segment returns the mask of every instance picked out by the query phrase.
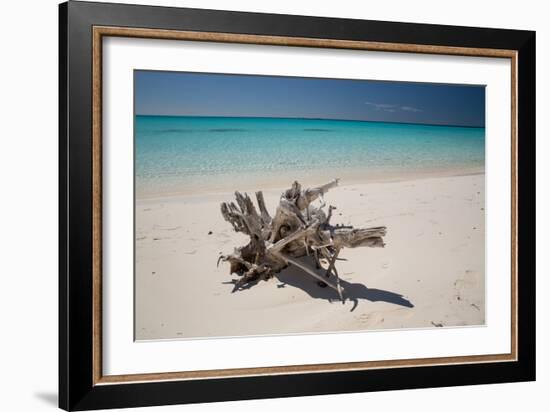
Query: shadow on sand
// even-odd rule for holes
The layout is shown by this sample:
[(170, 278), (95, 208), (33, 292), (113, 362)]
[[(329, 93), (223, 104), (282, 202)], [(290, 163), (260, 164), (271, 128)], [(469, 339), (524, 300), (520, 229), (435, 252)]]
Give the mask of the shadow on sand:
[[(367, 300), (373, 302), (377, 302), (381, 301), (409, 308), (415, 307), (414, 305), (400, 294), (384, 290), (369, 288), (360, 283), (352, 283), (340, 278), (340, 284), (344, 290), (344, 299), (353, 302), (353, 306), (350, 311), (354, 311), (358, 305), (360, 299)], [(286, 287), (287, 285), (299, 288), (309, 294), (312, 298), (325, 300), (339, 302), (340, 300), (336, 291), (328, 287), (323, 288), (319, 286), (315, 279), (295, 266), (291, 266), (275, 275), (282, 284), (277, 287)], [(318, 271), (319, 274), (324, 274), (324, 271)], [(334, 281), (334, 276), (330, 278)]]
[[(274, 276), (281, 282), (276, 288), (283, 288), (290, 286), (301, 289), (314, 299), (324, 299), (330, 302), (340, 302), (337, 292), (329, 287), (320, 287), (316, 279), (295, 266), (291, 265)], [(352, 283), (340, 278), (340, 284), (344, 290), (344, 297), (345, 301), (350, 301), (354, 304), (350, 311), (354, 311), (358, 305), (359, 300), (367, 300), (373, 302), (385, 302), (413, 309), (414, 305), (400, 294), (384, 290), (369, 288), (363, 284), (359, 283)], [(240, 288), (240, 290), (249, 289), (258, 282), (253, 282)], [(222, 282), (226, 284), (235, 284), (236, 280)], [(324, 270), (318, 270), (317, 272), (324, 277)], [(334, 282), (334, 276), (330, 279)]]

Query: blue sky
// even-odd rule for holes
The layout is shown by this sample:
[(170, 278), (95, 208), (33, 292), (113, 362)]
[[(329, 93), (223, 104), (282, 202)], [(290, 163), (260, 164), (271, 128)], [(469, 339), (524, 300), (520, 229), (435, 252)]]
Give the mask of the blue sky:
[(135, 111), (137, 115), (214, 116), (315, 118), (455, 125), (485, 127), (485, 86), (475, 86), (357, 80), (324, 79), (245, 75), (235, 75), (135, 70)]

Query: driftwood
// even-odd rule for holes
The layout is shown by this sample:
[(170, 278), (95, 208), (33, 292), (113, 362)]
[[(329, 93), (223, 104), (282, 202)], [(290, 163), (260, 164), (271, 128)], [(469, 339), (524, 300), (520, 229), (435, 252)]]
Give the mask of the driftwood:
[[(344, 302), (344, 291), (341, 286), (336, 266), (336, 261), (342, 248), (369, 247), (384, 247), (383, 237), (386, 233), (386, 227), (376, 227), (361, 229), (340, 225), (332, 226), (330, 222), (334, 208), (330, 205), (326, 214), (323, 210), (325, 205), (323, 195), (338, 185), (338, 178), (326, 184), (318, 187), (303, 190), (298, 182), (294, 182), (291, 188), (282, 194), (275, 214), (272, 218), (267, 210), (262, 191), (255, 192), (259, 213), (248, 194), (235, 193), (236, 202), (221, 203), (221, 212), (225, 220), (231, 224), (236, 232), (244, 233), (250, 237), (249, 244), (235, 249), (233, 254), (220, 256), (218, 264), (222, 261), (230, 263), (230, 273), (242, 276), (235, 284), (233, 292), (258, 280), (266, 280), (289, 265), (293, 265), (317, 279), (322, 287), (327, 285), (335, 290)], [(310, 256), (318, 269), (322, 267), (321, 259), (329, 263), (324, 277), (318, 274), (315, 269), (299, 257)], [(315, 207), (314, 202), (319, 199), (321, 203)]]

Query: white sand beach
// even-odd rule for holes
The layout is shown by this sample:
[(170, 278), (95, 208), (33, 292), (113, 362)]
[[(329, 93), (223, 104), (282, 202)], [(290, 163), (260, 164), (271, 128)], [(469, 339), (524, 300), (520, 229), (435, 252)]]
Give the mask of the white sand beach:
[[(337, 207), (331, 223), (349, 224), (356, 227), (387, 226), (386, 248), (343, 249), (338, 267), (347, 299), (343, 305), (333, 289), (319, 287), (315, 278), (293, 267), (287, 268), (268, 281), (261, 281), (249, 288), (232, 293), (233, 286), (228, 264), (216, 265), (219, 254), (231, 253), (234, 247), (246, 244), (248, 237), (234, 232), (230, 224), (224, 221), (220, 212), (220, 203), (235, 199), (230, 187), (227, 192), (136, 200), (136, 326), (136, 339), (176, 339), (231, 336), (331, 332), (407, 328), (450, 327), (485, 324), (485, 209), (484, 173), (463, 176), (423, 177), (411, 180), (375, 183), (342, 182), (325, 196), (326, 203)], [(281, 192), (291, 185), (290, 181), (283, 188), (264, 190), (267, 208), (273, 215)], [(302, 181), (304, 187), (318, 183)]]

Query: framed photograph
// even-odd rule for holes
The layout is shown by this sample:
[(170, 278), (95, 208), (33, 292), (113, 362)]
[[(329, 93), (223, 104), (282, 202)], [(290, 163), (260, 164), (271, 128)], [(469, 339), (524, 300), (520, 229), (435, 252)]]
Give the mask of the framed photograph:
[(535, 380), (535, 32), (525, 31), (81, 2), (60, 4), (60, 317), (60, 408), (81, 410)]

